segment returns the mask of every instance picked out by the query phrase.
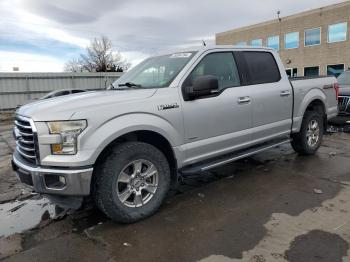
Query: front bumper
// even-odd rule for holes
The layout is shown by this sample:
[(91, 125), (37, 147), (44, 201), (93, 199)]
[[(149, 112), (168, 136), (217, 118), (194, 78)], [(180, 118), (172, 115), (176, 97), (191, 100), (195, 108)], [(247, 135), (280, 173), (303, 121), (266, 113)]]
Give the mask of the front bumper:
[[(79, 196), (86, 196), (90, 194), (90, 188), (93, 169), (92, 167), (80, 168), (78, 169), (74, 168), (49, 168), (38, 166), (34, 166), (24, 160), (15, 152), (12, 158), (12, 165), (13, 169), (21, 181), (23, 183), (32, 188), (36, 192), (46, 194), (56, 195)], [(57, 186), (48, 183), (52, 177), (64, 177), (65, 185)]]

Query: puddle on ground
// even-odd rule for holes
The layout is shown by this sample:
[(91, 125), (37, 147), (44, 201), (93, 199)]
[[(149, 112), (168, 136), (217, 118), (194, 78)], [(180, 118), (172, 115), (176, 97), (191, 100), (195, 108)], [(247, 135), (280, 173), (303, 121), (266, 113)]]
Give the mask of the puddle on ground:
[(337, 133), (341, 132), (350, 133), (350, 125), (334, 126), (336, 125), (329, 125), (327, 131), (327, 132), (332, 133)]
[(64, 215), (65, 213), (63, 209), (52, 203), (46, 198), (42, 196), (38, 195), (34, 195), (33, 197), (25, 200), (14, 200), (16, 201), (0, 204), (0, 238), (5, 237), (11, 235), (15, 233), (20, 233), (24, 231), (38, 227), (42, 223), (48, 222), (51, 219), (56, 219)]

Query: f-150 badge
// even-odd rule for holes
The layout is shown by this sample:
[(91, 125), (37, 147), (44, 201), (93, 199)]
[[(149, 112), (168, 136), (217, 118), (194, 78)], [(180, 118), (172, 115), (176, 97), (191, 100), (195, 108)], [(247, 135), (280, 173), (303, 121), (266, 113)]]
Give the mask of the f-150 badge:
[(179, 105), (176, 103), (172, 103), (170, 104), (158, 105), (157, 107), (159, 111), (164, 110), (172, 109), (177, 108), (179, 108)]

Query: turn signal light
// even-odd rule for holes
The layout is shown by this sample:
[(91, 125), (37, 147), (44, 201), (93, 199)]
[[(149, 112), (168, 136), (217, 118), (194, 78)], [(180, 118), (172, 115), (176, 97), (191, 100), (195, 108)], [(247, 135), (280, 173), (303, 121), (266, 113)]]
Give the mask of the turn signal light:
[(62, 151), (62, 145), (60, 144), (53, 144), (51, 145), (52, 153), (57, 154), (61, 153)]
[(338, 102), (339, 92), (339, 85), (340, 84), (336, 83), (335, 82), (334, 87), (336, 95), (336, 99)]

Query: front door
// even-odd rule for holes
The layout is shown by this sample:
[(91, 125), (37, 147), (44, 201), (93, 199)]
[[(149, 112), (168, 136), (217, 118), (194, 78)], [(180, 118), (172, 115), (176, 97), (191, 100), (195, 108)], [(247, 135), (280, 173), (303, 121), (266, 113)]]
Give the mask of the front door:
[(187, 158), (184, 164), (188, 164), (226, 153), (238, 148), (244, 144), (249, 142), (251, 138), (250, 131), (252, 124), (250, 95), (244, 86), (241, 86), (241, 82), (236, 63), (232, 52), (210, 52), (202, 55), (200, 62), (193, 66), (183, 85), (192, 85), (197, 76), (210, 75), (217, 77), (219, 81), (219, 90), (211, 96), (199, 98), (191, 101), (182, 101), (183, 112), (186, 143), (184, 146), (187, 153)]

